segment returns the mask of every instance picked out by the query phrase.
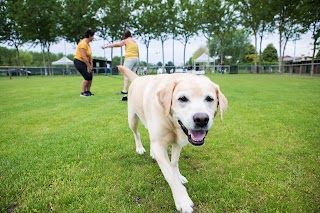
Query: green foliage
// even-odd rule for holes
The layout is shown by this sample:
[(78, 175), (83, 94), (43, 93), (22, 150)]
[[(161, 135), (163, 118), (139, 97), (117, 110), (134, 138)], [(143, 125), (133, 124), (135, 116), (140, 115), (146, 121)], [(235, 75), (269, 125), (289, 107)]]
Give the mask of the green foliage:
[(200, 27), (201, 27), (202, 32), (207, 39), (211, 38), (213, 34), (220, 31), (220, 26), (222, 26), (222, 17), (224, 12), (223, 11), (222, 2), (218, 0), (205, 0), (201, 1), (199, 0), (195, 2), (198, 7), (197, 8), (197, 15), (196, 17), (198, 21), (197, 22), (201, 23)]
[(164, 59), (164, 42), (168, 40), (170, 37), (170, 35), (175, 36), (177, 32), (176, 31), (176, 25), (178, 25), (177, 20), (177, 13), (178, 9), (177, 5), (174, 0), (169, 0), (165, 2), (161, 0), (153, 0), (152, 3), (157, 9), (154, 12), (155, 16), (157, 17), (161, 17), (161, 24), (158, 24), (154, 32), (155, 38), (160, 41), (161, 41), (162, 47), (162, 63), (165, 64)]
[(22, 17), (23, 11), (22, 4), (22, 0), (18, 0), (14, 1), (1, 1), (0, 10), (1, 8), (1, 16), (2, 20), (1, 21), (0, 36), (1, 42), (6, 43), (11, 46), (14, 46), (16, 49), (18, 45), (22, 45), (27, 40), (22, 36), (23, 32), (22, 28), (23, 24), (20, 22), (24, 19)]
[(234, 4), (235, 9), (239, 11), (240, 13), (240, 24), (253, 34), (264, 33), (262, 32), (268, 31), (272, 29), (271, 23), (273, 22), (273, 17), (271, 12), (270, 2), (266, 1), (254, 0), (241, 0), (239, 1), (232, 1)]
[(263, 51), (263, 58), (264, 62), (274, 62), (278, 61), (278, 56), (276, 48), (272, 45), (274, 44), (268, 44), (266, 48)]
[(133, 18), (130, 18), (137, 20), (132, 23), (132, 27), (137, 30), (135, 30), (135, 34), (141, 39), (143, 44), (145, 44), (147, 51), (147, 56), (146, 60), (148, 64), (149, 60), (149, 48), (151, 40), (156, 38), (155, 32), (156, 30), (157, 25), (153, 24), (155, 23), (159, 20), (158, 17), (155, 12), (155, 11), (159, 9), (151, 2), (153, 1), (137, 1), (137, 6), (136, 4), (137, 9), (135, 14), (133, 14)]
[(197, 4), (194, 2), (187, 0), (181, 0), (179, 5), (178, 6), (179, 11), (178, 15), (179, 23), (177, 28), (178, 34), (176, 37), (184, 46), (184, 49), (183, 64), (186, 64), (185, 58), (186, 48), (187, 44), (191, 38), (192, 37), (197, 34), (198, 30), (198, 26), (200, 25), (199, 20), (200, 19), (195, 19), (194, 17), (197, 11)]
[(61, 4), (62, 5), (62, 9), (60, 13), (61, 17), (59, 22), (61, 29), (61, 36), (65, 38), (69, 42), (77, 44), (83, 37), (86, 29), (91, 28), (95, 30), (98, 24), (98, 22), (95, 17), (97, 10), (96, 6), (98, 6), (95, 0), (63, 0)]
[[(97, 31), (97, 35), (101, 36), (110, 43), (121, 39), (124, 29), (128, 28), (141, 38), (148, 49), (151, 40), (157, 38), (163, 43), (172, 37), (184, 44), (184, 52), (191, 37), (198, 34), (203, 34), (209, 41), (215, 35), (219, 40), (220, 47), (219, 54), (222, 61), (226, 55), (236, 55), (231, 58), (234, 62), (237, 57), (241, 58), (242, 52), (234, 51), (228, 52), (232, 45), (226, 41), (240, 25), (253, 34), (259, 36), (263, 41), (263, 33), (274, 32), (276, 27), (280, 33), (280, 37), (283, 53), (287, 41), (297, 39), (299, 35), (309, 30), (312, 34), (314, 50), (318, 50), (320, 33), (320, 19), (318, 10), (313, 9), (318, 7), (318, 1), (314, 0), (301, 1), (297, 0), (277, 0), (273, 1), (245, 0), (236, 1), (232, 0), (223, 1), (217, 0), (197, 0), (193, 1), (183, 0), (179, 1), (169, 0), (165, 1), (161, 0), (134, 0), (130, 1), (124, 0), (111, 0), (107, 1), (101, 0), (19, 0), (11, 1), (1, 0), (0, 5), (0, 42), (5, 43), (15, 48), (17, 52), (17, 64), (20, 64), (19, 49), (24, 43), (30, 43), (41, 46), (43, 51), (49, 52), (52, 44), (63, 38), (72, 43), (78, 43), (83, 36), (83, 32), (90, 27)], [(45, 56), (46, 63), (50, 63), (50, 53)], [(162, 58), (164, 64), (164, 50)]]
[[(175, 206), (170, 189), (157, 164), (149, 155), (150, 147), (148, 132), (143, 125), (139, 126), (142, 142), (148, 153), (139, 156), (135, 151), (134, 139), (127, 120), (127, 104), (116, 94), (123, 85), (123, 77), (94, 76), (92, 90), (96, 96), (88, 98), (79, 97), (82, 76), (68, 76), (36, 77), (32, 76), (28, 78), (16, 77), (10, 80), (6, 77), (0, 77), (1, 118), (0, 157), (0, 212), (43, 212), (175, 212)], [(205, 146), (196, 148), (189, 145), (183, 148), (179, 163), (180, 171), (189, 181), (185, 186), (196, 207), (196, 212), (319, 212), (320, 207), (319, 198), (320, 190), (319, 143), (320, 133), (319, 112), (320, 88), (319, 77), (305, 77), (277, 75), (209, 75), (228, 98), (229, 104), (222, 124), (217, 119), (207, 136)]]
[(236, 28), (237, 22), (236, 17), (234, 14), (234, 8), (232, 4), (228, 1), (224, 2), (219, 0), (206, 0), (202, 1), (197, 1), (199, 5), (198, 17), (201, 24), (200, 26), (203, 34), (209, 41), (215, 35), (219, 40), (219, 47), (220, 45), (219, 53), (221, 61), (225, 58), (224, 48), (225, 48), (227, 44), (226, 39), (230, 32)]
[(170, 61), (165, 65), (168, 66), (174, 66), (174, 63), (171, 61)]
[(251, 44), (247, 44), (245, 48), (245, 55), (248, 54), (256, 54), (256, 52), (255, 47)]
[[(100, 7), (97, 11), (97, 25), (98, 35), (101, 35), (104, 39), (108, 40), (113, 43), (117, 40), (121, 40), (124, 38), (123, 35), (125, 29), (129, 29), (133, 34), (132, 28), (135, 21), (131, 16), (132, 10), (135, 11), (135, 1), (115, 0), (110, 0), (106, 3), (105, 1), (98, 1), (98, 6)], [(113, 64), (117, 64), (121, 62), (112, 61)], [(113, 50), (110, 57), (113, 58)]]
[[(29, 42), (35, 45), (40, 45), (42, 52), (47, 54), (42, 56), (47, 64), (51, 64), (50, 52), (50, 48), (52, 44), (57, 42), (60, 35), (58, 30), (59, 16), (61, 10), (61, 5), (58, 1), (54, 0), (27, 0), (19, 3), (22, 5), (19, 5), (22, 9), (19, 14), (17, 21), (21, 29), (21, 35), (24, 40)], [(18, 56), (18, 64), (22, 65), (20, 62), (20, 54), (17, 50)], [(29, 62), (24, 61), (25, 64)], [(48, 71), (51, 72), (51, 70)]]
[(208, 55), (207, 48), (204, 46), (200, 47), (194, 52), (194, 53), (192, 57), (192, 61), (193, 61), (197, 58), (201, 56), (203, 53), (207, 53)]
[(3, 17), (0, 33), (0, 42), (2, 43), (6, 43), (10, 46), (14, 47), (16, 49), (17, 53), (17, 64), (20, 65), (20, 62), (19, 47), (28, 41), (27, 32), (29, 32), (30, 31), (25, 31), (27, 25), (24, 22), (24, 17), (25, 11), (22, 5), (24, 1), (20, 0), (15, 0), (17, 1), (1, 1), (1, 12), (4, 12)]
[(1, 0), (0, 3), (0, 27), (1, 25), (0, 32), (0, 38), (2, 41), (3, 37), (1, 37), (5, 34), (4, 27), (6, 25), (7, 21), (6, 22), (7, 18), (7, 1)]
[(30, 66), (33, 60), (32, 54), (30, 52), (26, 51), (20, 51), (20, 65), (23, 66)]
[(0, 66), (12, 66), (17, 65), (16, 56), (16, 51), (12, 49), (8, 49), (4, 47), (0, 47)]
[(7, 20), (7, 15), (8, 17), (7, 10), (7, 1), (5, 1), (1, 0), (0, 3), (0, 27), (1, 25), (0, 30), (0, 40), (3, 41), (7, 39), (5, 39), (6, 37), (6, 32), (5, 27), (8, 21)]
[(303, 17), (298, 21), (302, 22), (302, 26), (304, 27), (304, 31), (311, 31), (312, 35), (313, 40), (314, 38), (313, 47), (313, 56), (315, 55), (315, 51), (320, 48), (320, 14), (318, 8), (319, 2), (316, 0), (306, 0), (302, 6), (302, 7), (299, 14), (302, 15), (299, 17)]
[[(20, 51), (21, 65), (22, 66), (40, 67), (49, 66), (48, 61), (46, 61), (44, 65), (43, 58), (43, 53), (41, 52), (24, 51)], [(3, 47), (0, 47), (0, 66), (18, 66), (17, 59), (17, 54), (16, 50)], [(50, 53), (50, 57), (52, 61), (54, 61), (58, 60), (63, 57), (63, 53), (59, 53), (55, 54), (54, 53)], [(119, 65), (120, 65), (120, 57), (116, 55), (113, 59), (114, 66)], [(74, 55), (70, 54), (66, 57), (73, 61)], [(105, 58), (101, 57), (95, 57), (96, 59), (100, 59), (105, 60)], [(124, 57), (123, 56), (122, 61), (124, 61)]]
[(147, 62), (143, 61), (140, 61), (139, 64), (141, 67), (146, 66), (147, 66)]
[[(113, 67), (116, 66), (120, 65), (121, 57), (117, 56), (116, 56), (114, 57), (113, 57), (112, 61), (112, 65)], [(124, 62), (124, 56), (122, 56), (122, 62)]]
[(259, 59), (256, 52), (255, 47), (251, 44), (247, 44), (244, 48), (243, 58), (241, 62), (244, 63), (251, 63), (258, 62)]
[(319, 49), (316, 55), (316, 58), (320, 58), (320, 51)]
[[(242, 61), (244, 57), (248, 52), (243, 51), (250, 45), (249, 34), (246, 30), (233, 30), (226, 34), (224, 38), (224, 46), (221, 46), (220, 40), (217, 35), (214, 35), (212, 39), (210, 41), (210, 52), (211, 56), (216, 55), (216, 53), (218, 53), (222, 51), (221, 49), (223, 49), (224, 54), (222, 55), (227, 56), (231, 56), (231, 58), (229, 61), (230, 64), (235, 64)], [(225, 57), (221, 60), (225, 62), (226, 62), (226, 58)], [(254, 50), (253, 48), (253, 52), (254, 54)]]
[(305, 4), (303, 1), (295, 0), (287, 0), (283, 1), (281, 0), (277, 0), (275, 1), (271, 1), (270, 7), (271, 9), (269, 14), (274, 16), (273, 21), (274, 26), (278, 29), (279, 35), (280, 45), (279, 43), (280, 48), (279, 53), (279, 57), (282, 57), (284, 54), (286, 46), (286, 43), (290, 40), (298, 39), (301, 31), (301, 21), (298, 21), (304, 18), (303, 17), (299, 17), (299, 9), (300, 11), (302, 5)]
[(259, 59), (256, 54), (246, 54), (243, 59), (242, 62), (245, 63), (251, 63), (258, 62)]
[[(44, 66), (43, 59), (43, 53), (41, 52), (24, 51), (20, 51), (20, 65), (23, 66), (30, 66), (35, 67)], [(5, 47), (0, 47), (0, 66), (19, 66), (18, 64), (18, 60), (17, 51), (13, 49), (3, 48)], [(54, 61), (60, 59), (63, 55), (62, 53), (54, 54), (55, 53), (50, 53), (50, 58)], [(68, 58), (73, 60), (73, 55), (72, 55)], [(49, 66), (48, 61), (46, 61), (46, 66)]]

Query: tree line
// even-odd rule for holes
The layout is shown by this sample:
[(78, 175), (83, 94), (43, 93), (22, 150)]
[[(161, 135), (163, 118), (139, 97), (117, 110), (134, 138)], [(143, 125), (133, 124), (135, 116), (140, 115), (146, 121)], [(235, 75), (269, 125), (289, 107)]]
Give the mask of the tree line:
[[(191, 38), (201, 34), (207, 39), (210, 55), (218, 54), (220, 61), (225, 61), (228, 54), (229, 39), (246, 33), (254, 36), (254, 46), (253, 57), (255, 65), (264, 61), (261, 48), (264, 36), (269, 33), (277, 33), (279, 37), (279, 71), (281, 71), (282, 56), (284, 55), (288, 41), (294, 41), (299, 39), (301, 35), (311, 31), (313, 42), (313, 51), (312, 58), (314, 58), (316, 51), (319, 47), (320, 27), (320, 13), (318, 1), (314, 0), (228, 0), (132, 0), (17, 0), (0, 0), (0, 22), (1, 26), (0, 33), (0, 40), (16, 49), (18, 64), (20, 64), (20, 47), (26, 43), (41, 47), (43, 64), (50, 63), (51, 59), (50, 49), (51, 45), (58, 42), (62, 38), (71, 43), (78, 43), (82, 37), (82, 33), (90, 27), (96, 30), (98, 36), (109, 42), (114, 42), (121, 39), (124, 29), (132, 29), (146, 47), (148, 64), (148, 52), (151, 40), (161, 40), (162, 52), (162, 61), (164, 65), (164, 42), (170, 39), (181, 42), (184, 47), (184, 64), (186, 64), (185, 57), (186, 47)], [(310, 73), (313, 74), (313, 65)], [(258, 41), (260, 47), (258, 52)]]
[[(0, 48), (0, 66), (15, 66), (36, 67), (48, 67), (52, 66), (48, 63), (48, 61), (43, 62), (43, 56), (41, 52), (30, 51), (26, 51), (20, 50), (20, 65), (17, 64), (18, 59), (17, 57), (16, 50), (11, 48), (1, 47)], [(50, 53), (50, 58), (53, 62), (60, 59), (64, 56), (63, 53)], [(113, 66), (121, 65), (120, 64), (122, 59), (123, 61), (125, 57), (114, 56), (113, 59)], [(73, 60), (74, 56), (73, 54), (68, 54), (66, 57), (71, 60)], [(147, 66), (147, 63), (144, 61), (140, 61), (140, 66)], [(93, 57), (96, 59), (105, 60), (105, 58), (103, 57)]]
[[(43, 56), (41, 52), (30, 51), (26, 51), (20, 50), (20, 65), (17, 64), (18, 59), (17, 57), (16, 50), (11, 48), (0, 47), (0, 66), (14, 66), (45, 67), (49, 67), (48, 61), (43, 62)], [(241, 41), (233, 41), (225, 48), (225, 52), (229, 55), (235, 56), (231, 58), (225, 60), (226, 64), (253, 64), (255, 59), (255, 50), (253, 45), (249, 43), (241, 43)], [(264, 61), (264, 64), (278, 64), (278, 56), (276, 48), (272, 44), (268, 44), (262, 53)], [(193, 58), (199, 57), (202, 53), (206, 51), (206, 47), (199, 47), (195, 52), (193, 56), (189, 60), (186, 64), (189, 65), (193, 65)], [(140, 62), (140, 66), (155, 66), (162, 67), (162, 65), (170, 66), (174, 66), (174, 62), (170, 61), (166, 64), (162, 64), (160, 61), (155, 64), (151, 64), (141, 60)], [(114, 56), (112, 60), (113, 67), (114, 66), (120, 65), (124, 58), (125, 57)], [(50, 59), (53, 61), (59, 60), (63, 55), (63, 53), (50, 53)], [(65, 56), (71, 60), (73, 60), (74, 55), (72, 54)], [(95, 57), (95, 59), (105, 60), (104, 57)], [(218, 59), (215, 60), (217, 65), (219, 63)], [(319, 51), (318, 53), (320, 58)], [(241, 60), (241, 63), (238, 61)], [(240, 37), (240, 39), (244, 37)]]

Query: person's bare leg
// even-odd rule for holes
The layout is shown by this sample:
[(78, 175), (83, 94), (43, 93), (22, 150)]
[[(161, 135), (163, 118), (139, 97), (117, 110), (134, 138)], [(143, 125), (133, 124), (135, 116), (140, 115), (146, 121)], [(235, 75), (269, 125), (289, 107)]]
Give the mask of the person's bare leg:
[(88, 83), (88, 81), (87, 80), (83, 80), (82, 83), (82, 92), (83, 92), (87, 91)]
[(85, 91), (90, 91), (91, 86), (92, 84), (92, 80), (89, 80), (87, 84), (87, 89), (86, 87), (87, 90)]

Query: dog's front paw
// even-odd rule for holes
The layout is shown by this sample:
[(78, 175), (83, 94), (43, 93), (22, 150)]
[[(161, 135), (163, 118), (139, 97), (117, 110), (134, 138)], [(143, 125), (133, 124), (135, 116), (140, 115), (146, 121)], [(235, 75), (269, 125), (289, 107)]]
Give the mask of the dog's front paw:
[(145, 147), (138, 147), (140, 148), (136, 148), (136, 152), (139, 154), (144, 154), (146, 152), (144, 148)]
[(182, 213), (192, 213), (193, 211), (193, 203), (189, 196), (187, 195), (185, 196), (184, 196), (179, 199), (175, 202), (176, 208), (176, 209)]
[(184, 176), (180, 174), (179, 177), (180, 182), (183, 184), (187, 183), (188, 181)]

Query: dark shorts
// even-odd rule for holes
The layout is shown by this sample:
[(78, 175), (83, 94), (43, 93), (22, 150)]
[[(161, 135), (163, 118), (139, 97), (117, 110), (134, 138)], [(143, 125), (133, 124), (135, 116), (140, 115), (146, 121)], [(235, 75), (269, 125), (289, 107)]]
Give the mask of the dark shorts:
[(87, 70), (87, 67), (85, 63), (77, 59), (74, 59), (74, 65), (75, 67), (83, 77), (84, 79), (88, 81), (92, 80), (92, 71), (90, 74)]

